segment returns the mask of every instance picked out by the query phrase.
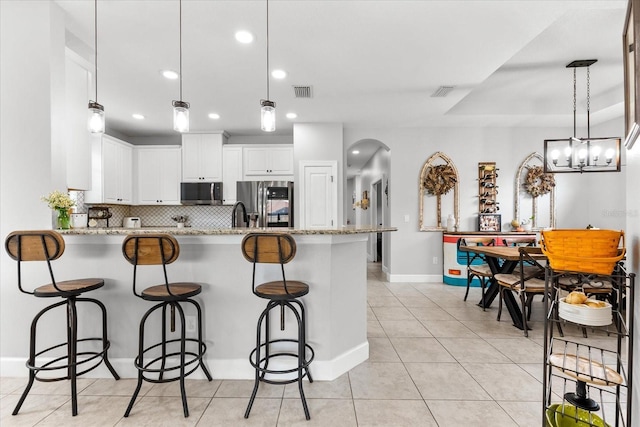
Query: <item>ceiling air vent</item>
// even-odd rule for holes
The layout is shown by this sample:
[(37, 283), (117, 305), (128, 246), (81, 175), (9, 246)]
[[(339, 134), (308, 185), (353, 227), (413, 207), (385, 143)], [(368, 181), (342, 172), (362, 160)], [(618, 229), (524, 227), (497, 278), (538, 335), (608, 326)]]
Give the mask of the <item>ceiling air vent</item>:
[(310, 86), (297, 86), (293, 86), (294, 90), (295, 98), (312, 98), (312, 87)]
[(454, 88), (454, 86), (441, 86), (430, 96), (433, 97), (446, 97)]

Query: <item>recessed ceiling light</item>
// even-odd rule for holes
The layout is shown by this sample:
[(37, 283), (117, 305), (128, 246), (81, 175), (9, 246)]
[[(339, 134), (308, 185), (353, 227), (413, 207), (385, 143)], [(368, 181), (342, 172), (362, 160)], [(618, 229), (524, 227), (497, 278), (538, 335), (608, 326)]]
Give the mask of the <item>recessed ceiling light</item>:
[(145, 119), (145, 116), (141, 114), (135, 113), (133, 114), (132, 115), (132, 116), (134, 119), (141, 120)]
[(293, 119), (297, 118), (297, 114), (296, 113), (290, 112), (291, 113), (287, 113), (286, 116), (289, 119)]
[(208, 114), (208, 116), (210, 119), (220, 119), (220, 115), (216, 113), (212, 113)]
[(253, 34), (247, 31), (242, 30), (235, 33), (235, 37), (237, 41), (244, 44), (248, 44), (253, 42), (254, 38)]
[(287, 74), (284, 70), (276, 69), (277, 70), (273, 70), (271, 74), (276, 79), (283, 79), (285, 78)]
[(352, 154), (356, 155), (360, 153), (360, 151), (358, 150), (354, 150), (353, 149)]
[(179, 75), (177, 72), (170, 70), (163, 70), (162, 73), (163, 76), (168, 79), (173, 80), (178, 79)]

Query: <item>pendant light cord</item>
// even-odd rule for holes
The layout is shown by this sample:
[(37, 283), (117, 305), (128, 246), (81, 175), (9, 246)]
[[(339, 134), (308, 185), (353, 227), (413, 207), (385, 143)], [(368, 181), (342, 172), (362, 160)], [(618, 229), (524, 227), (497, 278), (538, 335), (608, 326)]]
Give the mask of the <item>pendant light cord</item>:
[(180, 61), (179, 65), (180, 81), (180, 101), (182, 101), (182, 0), (180, 0), (179, 3), (179, 55)]
[(590, 139), (590, 68), (588, 65), (587, 70), (587, 138)]
[[(586, 66), (586, 74), (587, 85), (586, 89), (587, 103), (587, 139), (590, 140), (590, 66)], [(577, 103), (576, 98), (577, 98), (576, 67), (573, 67), (573, 113), (574, 117), (573, 126), (573, 135), (576, 139), (576, 126), (577, 128), (576, 119)]]
[(270, 82), (269, 73), (269, 0), (266, 0), (266, 66), (267, 88), (267, 100), (270, 100), (269, 86)]
[(94, 0), (94, 49), (95, 53), (94, 57), (95, 77), (95, 102), (98, 103), (97, 95), (98, 93), (98, 47), (97, 38), (98, 38), (97, 34), (98, 32), (97, 27), (98, 23), (97, 16), (97, 0)]
[(576, 83), (576, 69), (574, 66), (573, 71), (573, 137), (576, 138), (576, 112), (577, 108), (576, 99), (577, 94)]

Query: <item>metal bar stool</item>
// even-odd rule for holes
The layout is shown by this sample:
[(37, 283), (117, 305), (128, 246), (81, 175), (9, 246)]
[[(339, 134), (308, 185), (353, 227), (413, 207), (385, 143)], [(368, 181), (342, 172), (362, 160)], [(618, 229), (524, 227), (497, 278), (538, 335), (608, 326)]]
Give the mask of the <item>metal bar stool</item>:
[[(31, 324), (29, 356), (26, 365), (29, 370), (29, 378), (28, 383), (12, 414), (17, 415), (35, 380), (46, 382), (70, 380), (71, 386), (72, 415), (77, 416), (77, 377), (94, 369), (104, 362), (116, 381), (120, 378), (108, 359), (107, 352), (110, 346), (107, 336), (107, 316), (105, 306), (96, 299), (80, 297), (83, 293), (101, 288), (104, 284), (103, 279), (91, 278), (56, 282), (53, 272), (51, 262), (61, 257), (65, 249), (65, 242), (60, 234), (50, 230), (37, 230), (35, 231), (15, 231), (9, 234), (5, 241), (5, 248), (10, 257), (17, 261), (18, 287), (21, 292), (42, 298), (51, 298), (58, 297), (63, 299), (46, 307), (35, 316)], [(66, 341), (42, 350), (36, 349), (36, 336), (38, 321), (49, 311), (62, 306), (66, 307), (67, 336)], [(96, 304), (101, 311), (102, 325), (102, 337), (78, 338), (78, 320), (76, 304), (80, 302), (86, 302)], [(22, 280), (22, 262), (44, 261), (47, 265), (51, 283), (37, 287), (32, 291), (24, 290)], [(38, 377), (40, 373), (51, 373), (61, 370), (65, 372), (57, 376)], [(99, 348), (95, 349), (88, 345), (93, 341), (99, 341)], [(46, 357), (47, 361), (37, 361), (42, 357)]]
[[(296, 253), (296, 242), (289, 234), (275, 233), (254, 233), (246, 235), (242, 242), (242, 252), (245, 258), (253, 264), (253, 273), (252, 286), (253, 292), (256, 296), (269, 300), (266, 307), (259, 316), (257, 325), (256, 346), (252, 351), (249, 358), (251, 364), (255, 369), (255, 379), (254, 388), (247, 408), (244, 417), (248, 418), (261, 381), (270, 384), (288, 384), (297, 382), (306, 420), (310, 419), (309, 411), (304, 393), (302, 380), (305, 376), (313, 383), (312, 377), (309, 371), (309, 366), (314, 357), (314, 351), (311, 346), (306, 343), (306, 321), (304, 305), (297, 299), (309, 293), (309, 285), (299, 281), (285, 280), (284, 265), (292, 260)], [(280, 307), (280, 329), (284, 332), (285, 320), (285, 306), (293, 313), (297, 321), (298, 333), (297, 339), (272, 339), (270, 335), (270, 324), (269, 315), (271, 310)], [(261, 263), (272, 264), (280, 264), (282, 280), (272, 281), (256, 285), (256, 265)], [(268, 367), (270, 360), (279, 357), (292, 357), (297, 359), (297, 366), (287, 369), (274, 369)], [(296, 343), (297, 351), (271, 348), (275, 345), (279, 347), (281, 343)], [(270, 379), (266, 375), (290, 374), (296, 373), (296, 377), (287, 379)], [(263, 322), (264, 324), (264, 342), (262, 338)], [(307, 358), (307, 349), (310, 354)]]
[[(133, 265), (133, 294), (145, 300), (159, 302), (144, 314), (140, 322), (138, 354), (134, 362), (138, 372), (138, 383), (124, 415), (128, 417), (141, 388), (143, 380), (153, 383), (180, 381), (180, 386), (184, 416), (189, 416), (185, 385), (185, 378), (196, 370), (201, 367), (208, 380), (213, 380), (202, 360), (207, 348), (202, 338), (202, 311), (199, 303), (191, 298), (201, 293), (201, 284), (188, 282), (176, 283), (169, 283), (167, 274), (166, 265), (175, 261), (179, 255), (179, 244), (173, 236), (165, 234), (147, 234), (145, 235), (131, 235), (124, 239), (122, 249), (125, 259)], [(139, 265), (161, 265), (164, 275), (164, 283), (148, 287), (138, 294), (136, 287), (137, 271)], [(151, 314), (157, 310), (161, 310), (162, 328), (161, 342), (145, 346), (145, 325)], [(189, 303), (195, 307), (197, 314), (197, 338), (187, 338), (185, 316), (181, 303)], [(180, 337), (173, 339), (167, 339), (167, 309), (170, 309), (170, 331), (175, 332), (175, 312), (178, 312), (180, 319)], [(180, 359), (177, 364), (171, 362), (176, 356)], [(187, 348), (188, 344), (196, 348)]]

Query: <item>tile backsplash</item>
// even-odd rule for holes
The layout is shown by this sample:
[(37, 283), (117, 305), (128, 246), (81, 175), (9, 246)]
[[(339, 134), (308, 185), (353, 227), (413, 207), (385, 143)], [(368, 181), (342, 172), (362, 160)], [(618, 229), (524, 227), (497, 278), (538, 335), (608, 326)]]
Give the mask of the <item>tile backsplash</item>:
[[(130, 216), (141, 217), (141, 222), (143, 227), (154, 227), (175, 226), (176, 222), (171, 218), (178, 215), (187, 216), (187, 221), (185, 225), (198, 228), (227, 228), (231, 227), (231, 218), (232, 206), (185, 206), (181, 205), (177, 206), (140, 206), (112, 205), (102, 204), (93, 206), (102, 206), (109, 207), (112, 216), (109, 220), (109, 227), (121, 227), (124, 218)], [(70, 192), (71, 197), (76, 200), (76, 206), (75, 211), (79, 213), (87, 213), (88, 207), (84, 202), (84, 192), (80, 191)], [(99, 227), (106, 227), (106, 221), (100, 220)]]
[(231, 218), (232, 206), (212, 206), (130, 206), (130, 216), (136, 216), (141, 218), (142, 226), (175, 226), (177, 223), (170, 218), (178, 215), (187, 216), (186, 226), (190, 226), (198, 228), (212, 227), (219, 228), (227, 228), (231, 227)]

